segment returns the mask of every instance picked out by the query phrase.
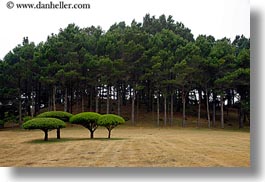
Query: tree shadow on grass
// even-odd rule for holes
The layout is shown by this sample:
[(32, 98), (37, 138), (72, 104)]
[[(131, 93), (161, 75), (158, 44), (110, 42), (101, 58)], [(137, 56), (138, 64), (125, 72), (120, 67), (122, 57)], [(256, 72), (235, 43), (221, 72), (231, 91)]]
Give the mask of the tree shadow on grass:
[(61, 143), (67, 142), (82, 141), (107, 141), (120, 140), (124, 140), (127, 138), (109, 138), (111, 139), (107, 138), (92, 138), (94, 139), (88, 138), (63, 138), (59, 139), (53, 138), (49, 138), (49, 140), (47, 141), (42, 140), (44, 139), (38, 139), (30, 140), (23, 143), (34, 144), (44, 144)]
[(105, 141), (118, 140), (125, 140), (128, 138), (95, 138), (91, 139), (88, 139), (92, 141), (94, 140), (95, 141)]

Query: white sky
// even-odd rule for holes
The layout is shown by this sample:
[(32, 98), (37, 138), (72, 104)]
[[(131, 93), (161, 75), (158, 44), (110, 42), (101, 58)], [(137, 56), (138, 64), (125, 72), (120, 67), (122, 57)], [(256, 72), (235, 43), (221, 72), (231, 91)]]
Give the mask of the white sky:
[[(124, 21), (129, 25), (134, 18), (137, 22), (141, 22), (146, 13), (158, 17), (162, 14), (168, 15), (172, 15), (174, 20), (184, 23), (186, 27), (190, 28), (195, 38), (200, 34), (212, 35), (217, 39), (227, 37), (233, 40), (235, 36), (243, 34), (248, 38), (250, 35), (250, 5), (249, 0), (65, 0), (64, 3), (90, 3), (91, 9), (75, 10), (45, 10), (15, 9), (17, 8), (9, 9), (6, 7), (6, 3), (11, 0), (1, 0), (0, 3), (0, 60), (18, 44), (21, 44), (23, 37), (28, 36), (30, 41), (37, 43), (41, 41), (45, 41), (48, 35), (52, 33), (58, 33), (59, 28), (64, 28), (70, 23), (74, 23), (80, 27), (101, 26), (105, 31), (116, 22)], [(12, 0), (15, 3), (38, 3), (40, 0)], [(61, 0), (41, 0), (42, 3), (53, 1), (55, 4)]]

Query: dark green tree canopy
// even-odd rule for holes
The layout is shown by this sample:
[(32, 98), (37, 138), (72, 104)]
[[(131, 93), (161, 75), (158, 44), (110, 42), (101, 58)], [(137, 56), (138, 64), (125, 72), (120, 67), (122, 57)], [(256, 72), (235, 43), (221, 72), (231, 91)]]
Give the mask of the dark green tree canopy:
[[(210, 124), (210, 110), (221, 109), (222, 102), (225, 109), (230, 108), (241, 110), (239, 116), (246, 124), (249, 117), (249, 109), (242, 110), (244, 103), (249, 103), (250, 95), (249, 88), (250, 82), (249, 78), (250, 70), (250, 39), (242, 35), (236, 36), (234, 40), (224, 38), (217, 40), (212, 36), (202, 34), (195, 38), (191, 30), (181, 22), (174, 20), (172, 16), (162, 15), (158, 17), (146, 14), (141, 23), (134, 20), (128, 25), (123, 21), (115, 23), (106, 31), (99, 27), (93, 26), (82, 28), (73, 23), (48, 36), (47, 40), (36, 45), (25, 36), (22, 43), (9, 52), (0, 63), (0, 101), (1, 105), (0, 120), (4, 120), (4, 114), (7, 110), (11, 114), (17, 115), (21, 125), (23, 116), (37, 116), (43, 109), (50, 111), (63, 107), (64, 112), (75, 113), (82, 112), (86, 110), (101, 113), (114, 113), (119, 115), (130, 107), (130, 118), (133, 124), (137, 120), (135, 116), (143, 110), (157, 112), (157, 118), (158, 124), (160, 119), (159, 113), (164, 111), (164, 124), (168, 122), (167, 116), (170, 105), (171, 123), (175, 112), (182, 112), (185, 117), (185, 109), (196, 111), (195, 107), (207, 108), (207, 119)], [(87, 127), (93, 128), (97, 127), (95, 120), (92, 127), (92, 120), (79, 119), (77, 121)], [(188, 114), (196, 115), (195, 111)]]

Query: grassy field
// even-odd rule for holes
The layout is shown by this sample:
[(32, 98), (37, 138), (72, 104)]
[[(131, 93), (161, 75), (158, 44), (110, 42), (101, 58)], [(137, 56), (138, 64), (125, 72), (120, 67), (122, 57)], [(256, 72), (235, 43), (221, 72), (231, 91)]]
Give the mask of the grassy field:
[(81, 127), (70, 127), (62, 130), (61, 134), (62, 140), (55, 139), (56, 135), (56, 131), (49, 132), (50, 141), (46, 142), (43, 141), (43, 132), (39, 130), (33, 131), (17, 130), (8, 130), (0, 131), (0, 136), (1, 140), (0, 145), (0, 166), (40, 167), (250, 167), (250, 133), (243, 131), (232, 131), (207, 129), (183, 128), (175, 127), (171, 128), (139, 127), (120, 126), (113, 131), (111, 140), (106, 139), (107, 135), (107, 130), (103, 128), (99, 128), (95, 133), (96, 139), (90, 140), (88, 130)]

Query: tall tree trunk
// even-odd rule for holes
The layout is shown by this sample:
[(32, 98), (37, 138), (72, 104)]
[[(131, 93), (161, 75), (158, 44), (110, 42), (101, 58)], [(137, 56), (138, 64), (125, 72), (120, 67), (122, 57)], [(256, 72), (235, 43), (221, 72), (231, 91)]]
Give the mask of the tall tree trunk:
[(49, 111), (53, 110), (51, 108), (52, 103), (51, 105), (52, 102), (51, 99), (52, 101), (51, 97), (52, 97), (49, 91), (48, 98), (48, 111)]
[(126, 98), (127, 92), (126, 87), (124, 82), (122, 85), (122, 91), (123, 89), (122, 94), (122, 105), (125, 106), (127, 105), (127, 99)]
[(151, 102), (151, 106), (152, 118), (152, 122), (153, 120), (155, 124), (155, 108), (154, 103), (155, 105), (154, 100), (152, 97)]
[(160, 107), (159, 98), (159, 93), (157, 96), (157, 125), (159, 128), (160, 122), (160, 114), (159, 116), (160, 113), (160, 109), (159, 111)]
[(167, 98), (165, 94), (164, 96), (164, 126), (168, 125), (167, 124)]
[(192, 92), (194, 96), (194, 104), (197, 104), (198, 102), (196, 94), (196, 91), (195, 90)]
[(235, 103), (235, 93), (233, 88), (232, 90), (232, 104), (234, 107)]
[(53, 89), (53, 91), (52, 94), (53, 92), (52, 99), (53, 105), (52, 103), (53, 107), (53, 111), (56, 111), (56, 87), (54, 84)]
[(68, 106), (69, 104), (70, 106), (70, 113), (73, 113), (73, 88), (71, 84), (70, 86), (70, 90), (69, 88), (70, 92), (70, 98)]
[[(79, 103), (80, 99), (79, 100), (80, 93), (79, 92), (75, 93), (77, 94), (76, 97), (76, 105), (75, 103), (76, 107), (75, 105), (76, 111), (76, 112), (80, 113), (79, 109), (80, 107), (80, 101)], [(82, 90), (81, 92), (81, 111), (82, 109)], [(71, 105), (73, 105), (72, 102), (74, 101), (71, 101)], [(72, 99), (71, 98), (71, 100), (72, 100)]]
[(240, 102), (239, 116), (239, 128), (243, 128), (243, 123), (244, 119), (243, 115), (244, 115), (243, 109)]
[(101, 105), (102, 107), (102, 103), (104, 100), (103, 101), (104, 93), (104, 86), (100, 86), (100, 89), (99, 94), (100, 92), (99, 99), (99, 112), (100, 114), (102, 108)]
[(216, 123), (216, 96), (214, 92), (213, 95), (213, 107), (212, 120), (213, 125), (211, 126), (215, 127)]
[(247, 122), (247, 116), (245, 112), (243, 112), (243, 124)]
[(84, 105), (85, 101), (84, 96), (85, 98), (84, 94), (85, 96), (84, 91), (82, 91), (81, 94), (81, 112), (84, 112)]
[(30, 101), (29, 101), (31, 96), (30, 92), (28, 88), (28, 80), (26, 80), (25, 87), (26, 91), (25, 89), (26, 98), (24, 99), (25, 101), (25, 108), (28, 116), (32, 115), (31, 114), (30, 103)]
[(88, 97), (89, 103), (88, 102), (89, 107), (89, 111), (92, 112), (93, 102), (93, 96), (94, 90), (93, 92), (93, 88), (91, 85), (90, 89), (89, 98)]
[(37, 98), (37, 88), (36, 87), (38, 86), (35, 85), (35, 91), (33, 86), (32, 85), (31, 96), (32, 94), (31, 101), (31, 117), (35, 117), (34, 116), (36, 112), (36, 103), (35, 105)]
[(40, 108), (41, 102), (40, 104), (41, 96), (41, 83), (38, 82), (37, 85), (37, 89), (38, 87), (37, 92), (36, 99), (37, 99), (35, 103), (35, 113), (34, 114), (35, 116), (39, 114)]
[(153, 107), (152, 109), (153, 105), (152, 107), (153, 102), (152, 101), (152, 97), (150, 85), (150, 81), (148, 81), (147, 84), (147, 105), (146, 103), (147, 107), (147, 112), (148, 112), (152, 111)]
[(68, 102), (68, 98), (67, 87), (65, 89), (64, 102), (64, 111), (67, 112), (68, 104), (67, 106)]
[(186, 110), (185, 112), (186, 108), (186, 100), (184, 90), (182, 93), (182, 97), (183, 111), (182, 116), (183, 114), (182, 119), (182, 127), (185, 127), (186, 123), (186, 120), (185, 122), (186, 118), (186, 112), (185, 114)]
[(198, 92), (199, 96), (198, 110), (197, 126), (198, 128), (200, 126), (201, 112), (201, 105), (202, 95), (201, 90), (198, 90), (199, 94)]
[(132, 94), (131, 87), (130, 85), (129, 94), (130, 101), (132, 101)]
[(173, 97), (174, 97), (173, 93), (171, 93), (171, 96), (170, 105), (171, 103), (170, 108), (171, 106), (170, 113), (171, 111), (170, 116), (170, 126), (172, 126), (173, 122), (173, 114), (174, 110), (173, 112), (174, 107), (173, 103), (174, 105), (173, 101)]
[(205, 92), (206, 96), (206, 101), (207, 113), (208, 127), (209, 129), (211, 126), (210, 116), (209, 105), (209, 101), (208, 92), (208, 88), (206, 88), (206, 94)]
[(110, 88), (111, 87), (107, 86), (107, 100), (106, 113), (109, 114), (110, 98)]
[(117, 89), (117, 98), (118, 112), (119, 117), (121, 114), (121, 97), (119, 89), (119, 86)]
[(132, 96), (131, 94), (132, 105), (131, 116), (132, 124), (135, 125), (135, 112), (134, 114), (135, 110), (135, 90), (133, 90), (132, 94), (131, 92)]
[(20, 87), (19, 90), (19, 126), (21, 129), (22, 125), (22, 105), (21, 92)]
[(223, 95), (222, 93), (220, 98), (221, 110), (221, 126), (222, 130), (224, 127), (224, 109), (223, 111), (224, 104), (224, 100)]
[(95, 95), (96, 93), (95, 102), (95, 112), (98, 113), (99, 111), (99, 99), (98, 92), (98, 88), (97, 87), (95, 88), (96, 92)]
[(136, 95), (136, 121), (138, 121), (139, 117), (139, 106), (140, 102), (139, 99), (140, 101), (139, 97), (139, 93), (137, 94)]

